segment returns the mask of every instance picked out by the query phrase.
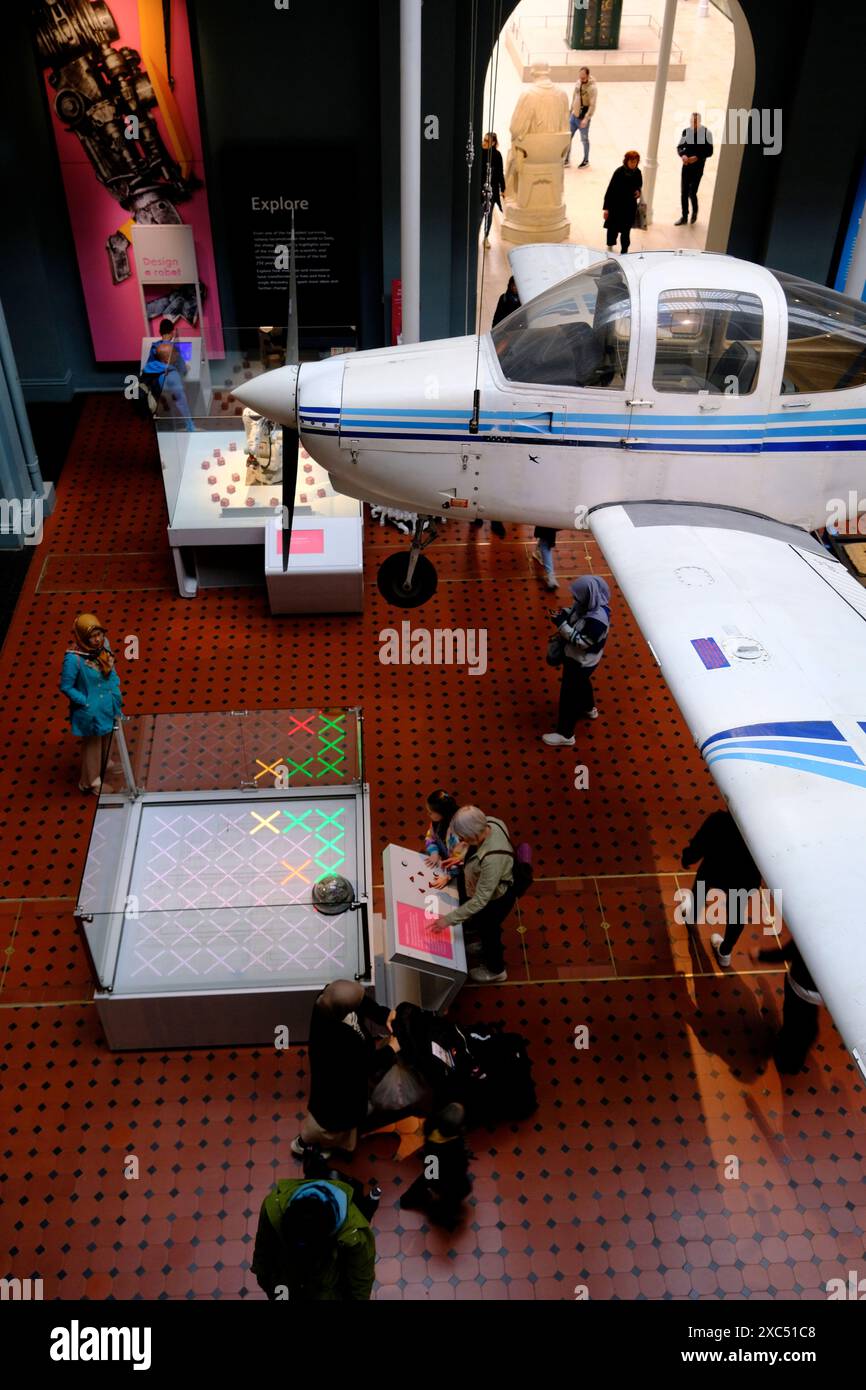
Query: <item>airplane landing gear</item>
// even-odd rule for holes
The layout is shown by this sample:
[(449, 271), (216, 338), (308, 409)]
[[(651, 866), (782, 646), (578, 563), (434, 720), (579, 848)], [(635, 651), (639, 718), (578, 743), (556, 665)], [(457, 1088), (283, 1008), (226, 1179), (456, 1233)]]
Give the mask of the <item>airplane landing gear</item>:
[(422, 553), (438, 537), (433, 517), (418, 517), (414, 526), (412, 545), (408, 554), (400, 552), (391, 555), (380, 565), (377, 578), (378, 590), (389, 603), (402, 608), (414, 608), (422, 605), (430, 599), (436, 591), (438, 579), (435, 567)]

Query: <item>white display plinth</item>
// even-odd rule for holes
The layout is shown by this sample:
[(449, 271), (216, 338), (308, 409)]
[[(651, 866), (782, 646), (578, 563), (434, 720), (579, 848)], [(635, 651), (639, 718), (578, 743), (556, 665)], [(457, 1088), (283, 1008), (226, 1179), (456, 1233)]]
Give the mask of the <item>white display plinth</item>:
[(361, 506), (357, 504), (357, 516), (295, 520), (292, 531), (289, 564), (285, 572), (283, 567), (281, 519), (272, 520), (267, 524), (265, 547), (265, 573), (270, 610), (274, 614), (328, 612), (361, 612), (363, 607), (363, 559)]
[[(281, 533), (282, 480), (279, 473), (274, 482), (247, 484), (246, 438), (239, 418), (219, 429), (162, 428), (157, 434), (170, 516), (168, 539), (173, 549), (180, 595), (193, 597), (199, 587), (261, 582), (261, 559), (251, 565), (229, 547), (265, 547), (267, 533)], [(272, 613), (361, 611), (363, 603), (363, 511), (360, 503), (335, 492), (325, 471), (301, 448), (299, 452), (294, 521), (295, 533), (316, 532), (317, 536), (294, 541), (288, 573), (284, 574), (274, 540), (264, 565)]]
[(421, 997), (425, 1008), (442, 1011), (454, 1000), (468, 974), (462, 926), (456, 926), (442, 932), (431, 932), (424, 918), (428, 910), (446, 914), (457, 906), (458, 898), (454, 887), (434, 891), (429, 885), (438, 872), (426, 865), (424, 856), (418, 852), (392, 844), (387, 846), (383, 854), (385, 901), (385, 959), (388, 964), (418, 971)]

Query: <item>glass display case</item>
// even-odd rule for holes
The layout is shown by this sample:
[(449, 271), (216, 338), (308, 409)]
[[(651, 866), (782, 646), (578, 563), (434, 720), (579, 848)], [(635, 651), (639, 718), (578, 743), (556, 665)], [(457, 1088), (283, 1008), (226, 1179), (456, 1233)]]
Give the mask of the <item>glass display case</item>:
[[(197, 366), (193, 346), (179, 340), (173, 345), (182, 358), (166, 378), (154, 420), (166, 498), (169, 537), (181, 596), (192, 597), (201, 588), (265, 582), (265, 546), (269, 522), (277, 532), (282, 524), (283, 428), (243, 408), (230, 394), (235, 387), (285, 361), (284, 333), (275, 328), (224, 330), (224, 357)], [(327, 475), (301, 445), (299, 452), (291, 555), (281, 586), (268, 585), (273, 612), (360, 611), (363, 603), (362, 504), (335, 492)], [(350, 345), (341, 342), (317, 349), (320, 356), (349, 350)], [(318, 606), (309, 607), (311, 592), (321, 600)], [(188, 345), (192, 354), (188, 366), (182, 354)], [(152, 339), (142, 342), (143, 361)]]
[(109, 764), (98, 803), (76, 913), (93, 978), (97, 1010), (110, 1047), (115, 1049), (252, 1043), (273, 1045), (277, 1029), (285, 1029), (284, 1041), (304, 1042), (313, 999), (330, 980), (346, 977), (373, 986), (369, 901), (372, 889), (368, 796), (363, 780), (360, 712), (339, 709), (144, 716), (124, 721), (115, 736), (118, 765)]

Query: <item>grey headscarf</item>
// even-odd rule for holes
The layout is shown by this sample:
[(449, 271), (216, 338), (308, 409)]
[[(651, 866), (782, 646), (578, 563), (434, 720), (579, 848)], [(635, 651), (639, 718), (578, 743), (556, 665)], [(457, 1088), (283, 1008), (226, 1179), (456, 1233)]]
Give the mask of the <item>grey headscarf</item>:
[(608, 627), (610, 623), (610, 591), (604, 579), (594, 575), (587, 575), (576, 578), (571, 585), (571, 591), (580, 618), (592, 618)]

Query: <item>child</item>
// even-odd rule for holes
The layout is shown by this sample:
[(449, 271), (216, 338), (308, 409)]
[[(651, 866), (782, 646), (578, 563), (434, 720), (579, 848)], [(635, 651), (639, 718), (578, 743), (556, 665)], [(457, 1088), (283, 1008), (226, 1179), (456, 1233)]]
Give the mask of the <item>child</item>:
[(425, 1141), (422, 1153), (422, 1173), (400, 1199), (400, 1208), (423, 1211), (433, 1223), (452, 1229), (461, 1221), (463, 1201), (471, 1191), (472, 1181), (469, 1171), (470, 1155), (464, 1142), (465, 1124), (465, 1111), (462, 1104), (454, 1102), (445, 1106), (425, 1123)]
[(451, 881), (458, 879), (465, 847), (451, 829), (451, 823), (459, 805), (455, 798), (442, 790), (436, 790), (429, 795), (426, 803), (431, 821), (425, 833), (425, 852), (427, 865), (440, 871), (430, 885), (435, 888), (443, 888)]

